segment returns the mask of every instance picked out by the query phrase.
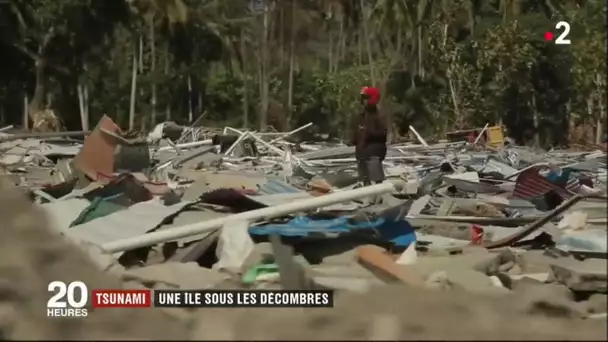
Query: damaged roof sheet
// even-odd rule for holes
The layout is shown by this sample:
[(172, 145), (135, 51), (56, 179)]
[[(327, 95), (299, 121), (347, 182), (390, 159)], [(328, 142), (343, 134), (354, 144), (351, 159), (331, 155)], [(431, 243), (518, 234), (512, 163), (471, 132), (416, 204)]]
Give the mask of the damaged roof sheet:
[(88, 222), (71, 228), (67, 232), (67, 236), (77, 241), (81, 240), (91, 242), (98, 245), (123, 239), (138, 236), (155, 229), (167, 218), (183, 210), (183, 209), (192, 202), (181, 202), (170, 206), (166, 206), (158, 199), (156, 198), (149, 201), (137, 203), (133, 205), (127, 210), (123, 210)]

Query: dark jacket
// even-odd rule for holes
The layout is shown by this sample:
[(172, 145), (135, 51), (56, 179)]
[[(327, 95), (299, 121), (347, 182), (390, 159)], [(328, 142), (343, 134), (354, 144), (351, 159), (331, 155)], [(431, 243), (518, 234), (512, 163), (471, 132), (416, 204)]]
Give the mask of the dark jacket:
[(385, 117), (376, 110), (374, 111), (367, 111), (359, 115), (354, 131), (352, 142), (356, 147), (356, 159), (366, 159), (372, 157), (378, 157), (383, 160), (386, 156), (387, 148), (387, 127)]

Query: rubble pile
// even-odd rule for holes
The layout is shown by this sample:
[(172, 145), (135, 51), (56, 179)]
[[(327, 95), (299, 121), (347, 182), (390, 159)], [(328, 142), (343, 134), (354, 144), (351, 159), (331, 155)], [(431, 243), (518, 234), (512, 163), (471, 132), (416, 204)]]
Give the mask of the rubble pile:
[[(606, 164), (606, 150), (576, 151), (561, 150), (537, 151), (511, 144), (498, 150), (467, 142), (429, 144), (412, 129), (420, 142), (391, 145), (384, 163), (386, 182), (364, 188), (357, 180), (353, 147), (337, 144), (296, 141), (295, 135), (309, 127), (311, 123), (290, 132), (262, 133), (236, 128), (210, 129), (161, 124), (146, 139), (129, 139), (109, 117), (104, 117), (86, 138), (17, 137), (0, 132), (1, 178), (21, 189), (46, 217), (48, 229), (88, 255), (95, 266), (128, 288), (183, 289), (336, 289), (337, 307), (354, 307), (359, 298), (394, 298), (386, 303), (405, 315), (404, 306), (424, 308), (422, 297), (434, 302), (459, 298), (461, 307), (484, 299), (496, 304), (493, 308), (516, 321), (526, 322), (527, 316), (546, 316), (559, 321), (557, 330), (540, 338), (576, 333), (562, 324), (605, 324), (608, 298)], [(227, 318), (249, 310), (226, 310), (226, 323), (203, 313), (195, 318), (187, 309), (161, 309), (176, 320), (205, 318), (203, 324), (194, 324), (192, 335), (213, 339), (250, 337), (210, 332), (208, 325), (232, 327), (240, 318)], [(385, 319), (369, 319), (379, 326), (371, 339), (442, 337), (424, 328), (417, 330), (394, 314)], [(303, 310), (293, 310), (279, 318), (290, 326), (309, 324), (299, 316)], [(331, 338), (306, 325), (310, 332), (300, 338)], [(604, 335), (567, 335), (573, 338), (605, 338), (605, 327), (594, 331)], [(493, 309), (470, 309), (472, 315), (482, 316)], [(338, 315), (325, 312), (329, 323), (337, 325)], [(356, 338), (344, 327), (344, 333), (334, 338)], [(350, 322), (357, 326), (367, 315), (359, 315)], [(393, 325), (399, 325), (398, 331), (386, 332)], [(521, 331), (520, 338), (533, 336)], [(428, 312), (438, 311), (432, 303)], [(481, 335), (491, 338), (489, 330)]]

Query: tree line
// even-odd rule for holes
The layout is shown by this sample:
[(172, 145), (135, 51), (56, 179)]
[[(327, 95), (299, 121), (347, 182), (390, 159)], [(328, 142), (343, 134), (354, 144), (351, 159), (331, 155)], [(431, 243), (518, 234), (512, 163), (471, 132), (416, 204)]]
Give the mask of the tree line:
[[(606, 115), (606, 1), (597, 0), (166, 0), (8, 0), (0, 2), (0, 122), (30, 128), (32, 115), (47, 108), (53, 110), (69, 130), (87, 129), (106, 113), (126, 130), (147, 130), (160, 121), (171, 120), (187, 125), (202, 115), (205, 126), (231, 125), (261, 130), (286, 130), (313, 121), (313, 131), (346, 138), (360, 107), (358, 100), (361, 85), (376, 85), (383, 94), (381, 106), (388, 116), (393, 140), (407, 134), (410, 124), (425, 136), (441, 137), (448, 131), (501, 123), (518, 142), (550, 147), (575, 142), (595, 142), (604, 138)], [(569, 23), (569, 45), (558, 45), (544, 38), (547, 30), (559, 35), (555, 27), (560, 20)]]

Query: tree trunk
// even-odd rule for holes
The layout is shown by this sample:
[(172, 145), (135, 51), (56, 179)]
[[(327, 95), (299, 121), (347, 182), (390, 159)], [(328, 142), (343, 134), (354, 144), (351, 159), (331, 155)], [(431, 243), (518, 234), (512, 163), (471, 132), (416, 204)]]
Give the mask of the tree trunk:
[(243, 117), (243, 127), (248, 129), (249, 125), (249, 98), (248, 94), (249, 90), (247, 75), (245, 75), (247, 74), (243, 75), (243, 99), (242, 103)]
[(81, 126), (83, 131), (88, 131), (88, 115), (87, 111), (85, 107), (85, 94), (84, 87), (80, 81), (79, 81), (77, 85), (77, 91), (79, 107), (80, 116), (81, 122)]
[(37, 57), (35, 63), (35, 75), (36, 83), (35, 88), (34, 95), (31, 101), (28, 106), (28, 113), (30, 118), (34, 123), (35, 119), (35, 114), (42, 110), (44, 101), (45, 91), (45, 84), (44, 76), (45, 62), (43, 58)]
[[(594, 119), (594, 99), (592, 95), (591, 95), (587, 98), (586, 102), (587, 112), (587, 117), (584, 121), (583, 130), (585, 133), (581, 139), (586, 141), (583, 142), (585, 143), (589, 142), (587, 137), (588, 127), (588, 122)], [(597, 128), (596, 131), (596, 137), (594, 138), (597, 138)]]
[(151, 59), (150, 62), (150, 72), (153, 77), (151, 81), (151, 107), (150, 118), (151, 128), (155, 127), (156, 123), (156, 114), (157, 96), (157, 92), (155, 76), (156, 62), (155, 37), (155, 25), (154, 17), (151, 17), (150, 21), (149, 34)]
[(502, 15), (502, 19), (503, 23), (506, 23), (508, 18), (508, 12), (509, 8), (507, 5), (507, 0), (500, 0), (499, 7), (499, 11)]
[(142, 35), (140, 35), (139, 38), (139, 54), (138, 58), (139, 70), (139, 74), (143, 74), (144, 70), (143, 52), (144, 50), (144, 43)]
[(425, 78), (425, 73), (423, 61), (423, 46), (422, 31), (422, 27), (419, 25), (416, 30), (417, 38), (417, 44), (416, 42), (417, 48), (417, 72), (419, 76), (423, 79)]
[(269, 102), (269, 95), (268, 62), (268, 39), (269, 17), (269, 8), (266, 3), (264, 6), (263, 20), (263, 24), (261, 36), (261, 85), (261, 94), (260, 127), (260, 131), (265, 131), (267, 127), (267, 121)]
[(200, 90), (196, 93), (198, 94), (197, 99), (197, 107), (196, 105), (197, 110), (195, 111), (197, 114), (197, 119), (198, 117), (198, 116), (202, 115), (203, 111), (202, 106), (202, 100), (203, 96), (201, 90), (200, 91), (201, 87), (200, 84), (198, 88)]
[(367, 11), (366, 6), (364, 0), (360, 0), (361, 11), (362, 15), (362, 19), (364, 35), (365, 40), (369, 66), (370, 70), (370, 76), (372, 85), (376, 86), (376, 80), (374, 64), (371, 44), (369, 32), (368, 28), (367, 15)]
[(598, 89), (597, 94), (597, 102), (599, 109), (599, 115), (596, 116), (596, 144), (602, 143), (604, 139), (604, 135), (606, 134), (604, 124), (606, 117), (605, 108), (603, 99), (604, 93), (602, 90), (604, 80), (603, 76), (596, 72), (596, 78), (595, 83)]
[(90, 122), (90, 113), (89, 111), (90, 107), (88, 85), (86, 82), (83, 87), (84, 92), (83, 93), (84, 96), (83, 101), (83, 105), (85, 110), (86, 126), (82, 129), (87, 131), (89, 130)]
[(575, 117), (572, 113), (572, 99), (568, 99), (567, 103), (566, 104), (567, 122), (566, 135), (563, 139), (563, 141), (567, 144), (573, 143), (572, 139), (573, 135), (576, 131), (576, 126)]
[(362, 29), (359, 29), (357, 33), (357, 61), (359, 66), (361, 66), (363, 64), (362, 59), (363, 61), (362, 54), (363, 54), (362, 49), (362, 32), (361, 34)]
[(294, 113), (293, 106), (294, 77), (295, 59), (295, 41), (296, 37), (295, 26), (295, 0), (292, 0), (291, 27), (290, 37), (289, 60), (288, 99), (287, 104), (288, 113), (287, 120), (287, 127), (290, 128), (291, 126), (291, 121)]
[(46, 62), (44, 58), (46, 50), (48, 45), (55, 35), (55, 29), (51, 28), (45, 35), (41, 43), (38, 48), (37, 56), (34, 58), (35, 66), (36, 84), (34, 94), (31, 101), (27, 107), (29, 117), (30, 117), (35, 125), (34, 115), (42, 110), (45, 94), (45, 72)]
[[(170, 69), (169, 50), (169, 44), (165, 42), (165, 57), (164, 74), (168, 77)], [(170, 122), (171, 118), (171, 93), (169, 92), (166, 105), (165, 114), (165, 120)]]
[(474, 36), (475, 30), (476, 19), (476, 15), (473, 1), (469, 1), (467, 4), (468, 6), (469, 26), (471, 36)]
[(343, 20), (340, 20), (339, 35), (338, 33), (337, 47), (336, 56), (334, 64), (334, 68), (333, 72), (337, 72), (338, 70), (339, 65), (344, 56), (345, 44), (344, 24)]
[(134, 130), (135, 122), (135, 109), (137, 89), (138, 64), (138, 45), (133, 43), (132, 66), (131, 93), (130, 96), (129, 119), (129, 129), (130, 131)]
[(334, 43), (333, 36), (331, 33), (332, 32), (328, 30), (329, 39), (328, 50), (328, 71), (330, 74), (333, 70), (333, 47)]
[(605, 108), (600, 94), (598, 97), (599, 114), (596, 118), (596, 132), (595, 137), (596, 135), (595, 143), (598, 144), (602, 143), (604, 139), (605, 130), (604, 126), (605, 114)]
[(187, 79), (188, 95), (188, 123), (191, 124), (193, 123), (193, 105), (192, 101), (193, 95), (192, 80), (191, 75), (188, 75)]
[(248, 98), (249, 90), (249, 85), (247, 71), (247, 54), (245, 42), (245, 33), (243, 28), (241, 28), (240, 35), (240, 46), (241, 60), (242, 62), (241, 66), (241, 70), (243, 82), (243, 97), (242, 101), (243, 119), (243, 127), (248, 129), (249, 125), (249, 96)]
[(284, 15), (285, 17), (284, 11), (284, 7), (286, 7), (282, 5), (280, 6), (279, 15), (279, 40), (278, 44), (279, 48), (279, 54), (280, 66), (281, 70), (284, 66), (285, 58), (285, 54), (284, 41), (285, 43), (284, 34)]
[(532, 93), (531, 107), (533, 111), (534, 136), (534, 146), (538, 148), (541, 144), (540, 143), (540, 134), (539, 129), (540, 121), (539, 114), (537, 108), (536, 98), (536, 94)]
[[(260, 95), (260, 97), (263, 92), (263, 88), (262, 83), (263, 85), (263, 75), (261, 59), (261, 52), (258, 56), (260, 62), (256, 63), (257, 65), (256, 71), (257, 73), (257, 79), (258, 91)], [(261, 111), (261, 107), (262, 106), (258, 107), (258, 119), (259, 119)]]
[(171, 119), (171, 104), (169, 103), (167, 103), (165, 110), (165, 119), (166, 121), (170, 121)]
[(512, 10), (513, 18), (517, 18), (521, 12), (522, 8), (522, 0), (512, 0)]
[[(144, 35), (143, 33), (139, 35), (139, 47), (138, 51), (139, 69), (139, 75), (144, 75), (144, 57), (143, 59), (144, 51)], [(146, 127), (146, 123), (148, 118), (145, 112), (140, 114), (140, 131), (145, 131)], [(138, 87), (139, 96), (142, 100), (144, 97), (144, 91), (143, 87)]]
[[(453, 106), (454, 113), (454, 117), (456, 120), (456, 122), (460, 122), (461, 115), (460, 110), (457, 92), (454, 85), (453, 79), (450, 73), (448, 71), (448, 82), (450, 93), (451, 98)], [(458, 127), (459, 130), (462, 127)]]
[(28, 103), (29, 103), (27, 94), (24, 94), (23, 101), (23, 110), (22, 123), (23, 127), (25, 130), (29, 130), (29, 117), (28, 113), (29, 113), (28, 107), (29, 107)]

